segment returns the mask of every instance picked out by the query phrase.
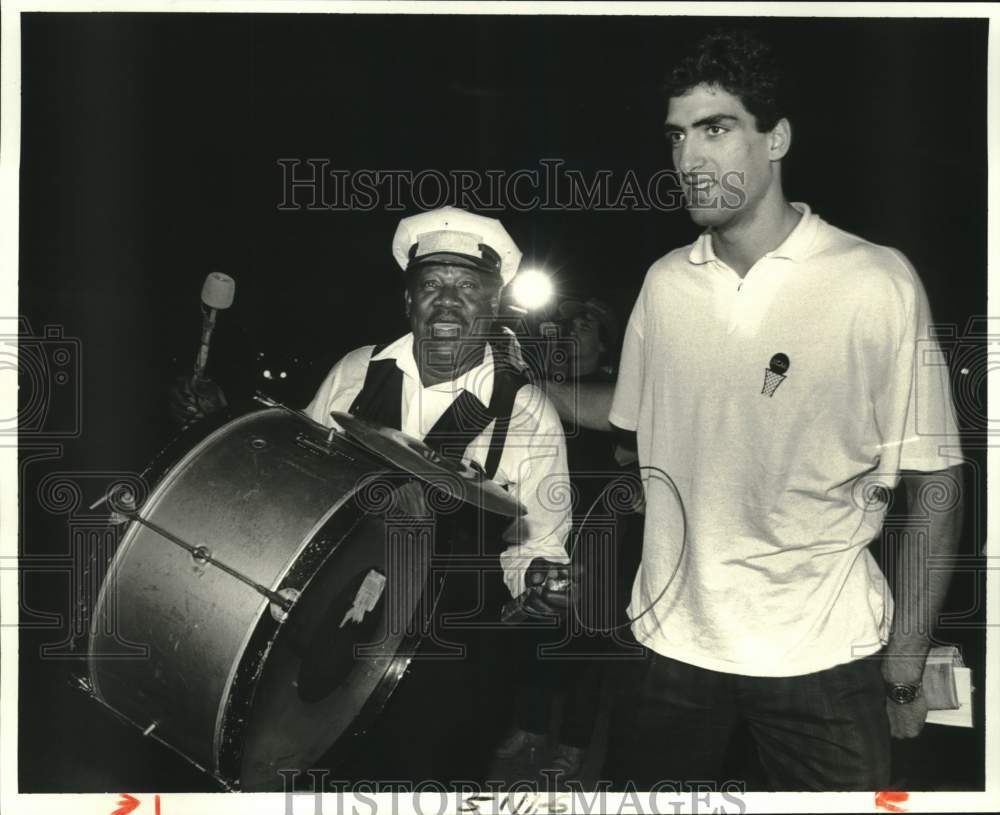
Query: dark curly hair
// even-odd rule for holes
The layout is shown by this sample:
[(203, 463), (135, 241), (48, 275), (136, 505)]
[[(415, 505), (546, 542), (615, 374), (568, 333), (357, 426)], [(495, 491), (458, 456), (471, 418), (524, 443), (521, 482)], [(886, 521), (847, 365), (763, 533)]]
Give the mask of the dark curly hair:
[(771, 131), (779, 120), (787, 115), (788, 92), (780, 66), (770, 46), (751, 32), (720, 30), (707, 35), (696, 45), (694, 53), (681, 60), (666, 77), (663, 88), (665, 100), (683, 95), (700, 84), (715, 85), (739, 98), (743, 105), (755, 118), (758, 132)]

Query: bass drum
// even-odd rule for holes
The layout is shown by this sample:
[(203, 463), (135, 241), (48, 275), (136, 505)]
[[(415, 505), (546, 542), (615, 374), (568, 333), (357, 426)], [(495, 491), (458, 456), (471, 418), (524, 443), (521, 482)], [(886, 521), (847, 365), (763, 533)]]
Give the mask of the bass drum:
[[(394, 524), (386, 515), (394, 484), (403, 476), (364, 449), (296, 412), (271, 406), (245, 414), (210, 433), (165, 473), (127, 528), (104, 581), (91, 620), (88, 661), (91, 690), (99, 701), (216, 777), (225, 787), (250, 791), (282, 788), (281, 770), (302, 770), (360, 729), (379, 712), (397, 686), (430, 621), (440, 584), (431, 571), (432, 537), (426, 530)], [(296, 602), (284, 612), (274, 593)]]

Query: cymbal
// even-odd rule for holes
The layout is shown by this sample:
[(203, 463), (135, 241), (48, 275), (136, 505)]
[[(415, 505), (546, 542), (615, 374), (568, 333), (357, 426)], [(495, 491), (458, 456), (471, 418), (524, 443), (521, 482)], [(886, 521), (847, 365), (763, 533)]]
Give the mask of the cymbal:
[(403, 432), (340, 411), (332, 411), (330, 415), (344, 430), (350, 438), (400, 468), (470, 504), (503, 516), (516, 517), (526, 512), (523, 505), (496, 483), (464, 463), (442, 457), (424, 442)]

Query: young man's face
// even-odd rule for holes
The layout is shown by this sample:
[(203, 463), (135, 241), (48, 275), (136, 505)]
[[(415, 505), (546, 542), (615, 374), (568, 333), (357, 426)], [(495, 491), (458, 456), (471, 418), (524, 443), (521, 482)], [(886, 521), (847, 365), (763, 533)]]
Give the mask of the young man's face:
[(701, 84), (683, 95), (669, 100), (665, 129), (667, 139), (671, 146), (674, 166), (679, 174), (688, 210), (696, 224), (718, 228), (734, 225), (752, 214), (778, 176), (772, 133), (758, 133), (755, 118), (737, 97), (719, 87)]

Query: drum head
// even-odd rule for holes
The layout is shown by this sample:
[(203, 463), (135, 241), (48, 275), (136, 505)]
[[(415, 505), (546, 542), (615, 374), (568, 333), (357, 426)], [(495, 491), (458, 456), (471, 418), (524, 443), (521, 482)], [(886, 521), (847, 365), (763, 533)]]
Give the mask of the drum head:
[(228, 730), (235, 735), (245, 723), (242, 750), (237, 737), (230, 740), (233, 749), (223, 751), (224, 774), (239, 777), (239, 787), (246, 791), (282, 789), (281, 770), (300, 771), (310, 767), (339, 740), (349, 741), (381, 710), (401, 680), (422, 636), (430, 624), (437, 588), (431, 574), (432, 527), (399, 526), (379, 515), (367, 515), (344, 507), (332, 527), (319, 533), (317, 543), (336, 537), (342, 538), (308, 582), (284, 624), (278, 624), (267, 615), (249, 648), (241, 670), (250, 681), (260, 671), (248, 708), (241, 710), (241, 687), (234, 687), (234, 700), (228, 719), (235, 724)]

